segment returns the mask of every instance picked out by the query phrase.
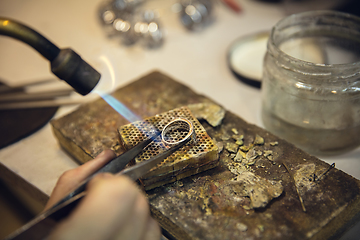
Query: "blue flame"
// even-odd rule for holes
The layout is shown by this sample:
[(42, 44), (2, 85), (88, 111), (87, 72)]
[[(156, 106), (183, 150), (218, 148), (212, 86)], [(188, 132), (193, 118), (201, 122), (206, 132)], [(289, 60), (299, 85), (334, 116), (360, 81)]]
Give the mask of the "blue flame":
[(130, 122), (133, 122), (141, 120), (141, 118), (128, 109), (125, 105), (115, 98), (109, 94), (104, 94), (100, 96), (115, 110), (119, 113)]
[(141, 120), (141, 118), (129, 110), (125, 105), (115, 98), (109, 94), (112, 92), (116, 86), (115, 70), (113, 67), (109, 58), (104, 55), (102, 55), (101, 57), (100, 55), (100, 60), (104, 63), (105, 67), (102, 72), (102, 76), (98, 84), (94, 90), (92, 92), (97, 94), (103, 98), (109, 105), (126, 119), (130, 122), (133, 122)]

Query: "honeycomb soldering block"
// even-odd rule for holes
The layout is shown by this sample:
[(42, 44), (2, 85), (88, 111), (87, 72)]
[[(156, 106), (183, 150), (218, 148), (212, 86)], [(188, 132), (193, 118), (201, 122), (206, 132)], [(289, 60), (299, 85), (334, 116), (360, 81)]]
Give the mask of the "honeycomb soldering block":
[[(218, 165), (219, 154), (217, 146), (207, 133), (204, 128), (187, 107), (182, 107), (164, 113), (122, 126), (119, 128), (120, 142), (126, 149), (130, 149), (145, 139), (149, 135), (152, 128), (161, 131), (167, 124), (175, 119), (184, 118), (192, 122), (196, 136), (196, 143), (190, 142), (188, 143), (155, 167), (141, 179), (146, 190), (161, 186), (167, 183), (173, 182), (184, 178), (204, 171), (213, 168)], [(138, 155), (135, 159), (136, 163), (144, 161), (161, 152), (164, 147), (160, 141), (154, 141), (145, 148), (143, 152)]]

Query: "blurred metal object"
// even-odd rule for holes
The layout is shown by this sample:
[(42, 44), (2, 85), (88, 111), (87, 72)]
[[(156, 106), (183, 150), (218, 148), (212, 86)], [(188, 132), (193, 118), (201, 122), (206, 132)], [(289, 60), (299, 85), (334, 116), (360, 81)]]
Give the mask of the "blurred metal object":
[(130, 15), (128, 14), (127, 14), (123, 16), (125, 17), (119, 17), (115, 19), (112, 25), (116, 33), (115, 33), (120, 39), (123, 44), (127, 45), (131, 45), (135, 43), (139, 40), (139, 36), (136, 33), (134, 29), (134, 21)]
[(192, 30), (200, 30), (204, 27), (210, 22), (212, 14), (213, 6), (213, 1), (211, 0), (180, 0), (180, 5), (181, 3), (182, 8), (180, 12), (180, 18), (181, 22), (187, 29)]
[(51, 78), (53, 79), (37, 80), (12, 86), (8, 86), (0, 82), (0, 110), (12, 109), (46, 108), (62, 106), (63, 105), (77, 104), (82, 103), (87, 101), (81, 96), (77, 96), (73, 94), (74, 90), (68, 85), (64, 85), (55, 78)]
[(99, 15), (102, 25), (109, 37), (115, 37), (120, 39), (123, 44), (127, 45), (131, 45), (137, 42), (141, 42), (144, 47), (153, 48), (161, 46), (163, 42), (163, 34), (158, 20), (154, 11), (146, 10), (139, 10), (139, 8), (145, 0), (110, 0), (112, 1), (104, 2), (99, 8)]
[(141, 39), (142, 43), (145, 47), (153, 48), (161, 46), (163, 42), (163, 34), (160, 25), (159, 21), (156, 19), (156, 15), (154, 11), (147, 10), (142, 13), (141, 19), (135, 23), (134, 27), (135, 31)]
[[(109, 37), (114, 37), (120, 39), (123, 44), (128, 45), (132, 45), (138, 42), (148, 48), (156, 48), (162, 45), (164, 40), (164, 34), (158, 17), (157, 16), (156, 11), (148, 10), (143, 6), (144, 0), (108, 0), (100, 5), (98, 12), (99, 17), (105, 31)], [(180, 22), (188, 29), (194, 31), (202, 30), (205, 27), (211, 23), (214, 4), (213, 0), (179, 0), (177, 4), (177, 11), (180, 15)]]
[(114, 10), (119, 11), (133, 12), (136, 8), (144, 2), (144, 0), (113, 0), (112, 4), (114, 9)]

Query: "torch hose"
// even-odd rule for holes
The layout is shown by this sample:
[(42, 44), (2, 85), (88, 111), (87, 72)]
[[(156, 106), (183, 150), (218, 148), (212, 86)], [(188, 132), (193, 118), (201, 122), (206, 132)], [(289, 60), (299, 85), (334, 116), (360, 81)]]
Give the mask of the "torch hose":
[(10, 19), (0, 17), (0, 35), (8, 36), (16, 39), (28, 44), (36, 50), (47, 59), (50, 61), (54, 60), (59, 53), (60, 49), (45, 37), (34, 30), (22, 24)]
[(51, 62), (51, 70), (56, 76), (65, 81), (75, 89), (79, 94), (85, 95), (92, 91), (92, 90), (97, 84), (100, 79), (101, 75), (78, 55), (77, 53), (70, 49), (60, 49), (50, 41), (39, 33), (27, 26), (11, 19), (0, 17), (0, 35), (8, 36), (21, 41), (29, 45), (39, 52), (43, 56)]

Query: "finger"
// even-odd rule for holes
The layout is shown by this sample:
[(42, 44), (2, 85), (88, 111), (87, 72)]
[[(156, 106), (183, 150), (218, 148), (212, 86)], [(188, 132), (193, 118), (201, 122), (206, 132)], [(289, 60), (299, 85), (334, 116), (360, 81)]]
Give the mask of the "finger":
[(136, 203), (134, 206), (134, 208), (130, 217), (121, 228), (120, 227), (115, 235), (115, 239), (139, 240), (142, 239), (145, 234), (145, 233), (147, 226), (147, 222), (149, 221), (150, 217), (149, 205), (144, 195), (139, 192), (137, 196)]
[(142, 240), (159, 240), (161, 236), (161, 231), (158, 223), (151, 217), (150, 217), (146, 227), (145, 234)]
[(131, 217), (136, 205), (137, 198), (140, 193), (136, 186), (129, 178), (122, 176), (118, 176), (100, 175), (91, 180), (88, 185), (87, 195), (73, 212), (68, 219), (68, 224), (72, 229), (76, 229), (76, 231), (72, 233), (73, 239), (110, 239), (121, 229), (125, 226)]
[(63, 198), (69, 192), (77, 187), (79, 183), (86, 179), (86, 178), (99, 169), (111, 160), (116, 156), (114, 152), (108, 149), (99, 154), (97, 157), (74, 169), (69, 170), (63, 173), (60, 177), (44, 209), (44, 211), (48, 209)]
[(112, 150), (108, 149), (102, 152), (96, 157), (92, 160), (91, 160), (76, 168), (71, 171), (70, 174), (72, 178), (71, 181), (78, 180), (79, 183), (80, 182), (84, 180), (89, 176), (102, 167), (111, 160), (115, 158), (116, 157), (115, 153)]

